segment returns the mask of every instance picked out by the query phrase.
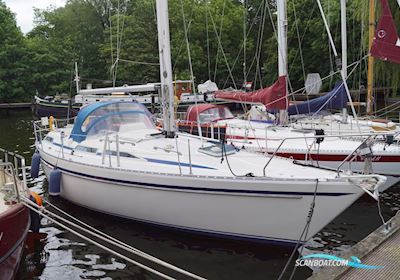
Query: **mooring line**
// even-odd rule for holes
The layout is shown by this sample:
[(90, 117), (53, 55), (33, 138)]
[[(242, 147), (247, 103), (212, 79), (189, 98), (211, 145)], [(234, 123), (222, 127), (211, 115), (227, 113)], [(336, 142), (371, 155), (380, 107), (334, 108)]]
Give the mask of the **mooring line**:
[[(123, 255), (81, 234), (56, 220), (59, 219), (62, 221), (98, 238), (115, 246), (125, 250), (138, 256), (144, 258), (157, 264), (183, 274), (192, 278), (200, 280), (204, 280), (206, 279), (177, 267), (159, 259), (139, 250), (96, 229), (88, 225), (66, 213), (67, 216), (95, 231), (103, 235), (101, 236), (82, 227), (58, 215), (51, 212), (44, 207), (39, 206), (26, 198), (22, 197), (23, 202), (28, 208), (32, 210), (74, 234), (113, 254), (146, 270), (156, 274), (165, 279), (175, 279), (156, 270), (146, 266)], [(59, 209), (62, 213), (65, 211)], [(57, 209), (58, 207), (51, 205)], [(53, 216), (55, 219), (49, 217)]]

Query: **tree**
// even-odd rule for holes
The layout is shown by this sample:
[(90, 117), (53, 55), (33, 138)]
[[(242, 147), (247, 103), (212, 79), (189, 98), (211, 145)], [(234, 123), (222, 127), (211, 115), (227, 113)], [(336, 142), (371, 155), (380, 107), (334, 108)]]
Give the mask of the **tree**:
[(70, 91), (72, 80), (72, 73), (74, 69), (74, 63), (77, 62), (79, 67), (81, 79), (84, 82), (102, 85), (101, 81), (106, 78), (106, 62), (101, 55), (100, 47), (104, 41), (104, 27), (102, 21), (99, 17), (96, 10), (89, 1), (75, 0), (69, 0), (64, 7), (56, 9), (40, 10), (36, 10), (36, 27), (27, 35), (30, 57), (30, 63), (28, 62), (34, 74), (31, 82), (41, 95), (49, 95)]
[(8, 9), (4, 3), (0, 0), (0, 102), (10, 102), (20, 100), (25, 100), (29, 99), (29, 94), (26, 93), (24, 87), (24, 78), (27, 74), (23, 66), (22, 60), (24, 56), (25, 50), (23, 36), (20, 30), (17, 26), (14, 14)]

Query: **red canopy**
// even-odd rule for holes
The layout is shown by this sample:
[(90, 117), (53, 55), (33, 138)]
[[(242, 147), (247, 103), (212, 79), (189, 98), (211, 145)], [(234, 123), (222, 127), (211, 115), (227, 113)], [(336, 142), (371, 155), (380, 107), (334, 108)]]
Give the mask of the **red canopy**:
[(276, 82), (272, 86), (262, 89), (256, 91), (250, 92), (237, 91), (233, 92), (217, 91), (215, 94), (215, 98), (220, 99), (239, 102), (244, 103), (260, 103), (266, 106), (267, 109), (287, 109), (288, 103), (286, 88), (286, 76), (280, 76)]
[(375, 37), (374, 37), (370, 52), (372, 56), (373, 56), (386, 61), (387, 60), (396, 63), (400, 63), (400, 41), (394, 21), (387, 0), (381, 0), (382, 10), (382, 15), (375, 33)]
[(200, 104), (196, 105), (193, 105), (189, 107), (186, 113), (186, 121), (197, 121), (197, 119), (200, 114), (201, 113), (209, 109), (214, 108), (218, 108), (218, 106), (214, 104)]

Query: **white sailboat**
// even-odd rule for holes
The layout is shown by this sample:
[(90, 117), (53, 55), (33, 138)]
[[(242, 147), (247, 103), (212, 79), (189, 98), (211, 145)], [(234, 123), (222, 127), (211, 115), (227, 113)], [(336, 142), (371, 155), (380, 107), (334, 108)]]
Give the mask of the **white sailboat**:
[[(286, 80), (287, 68), (286, 62), (287, 58), (286, 33), (285, 25), (286, 21), (284, 5), (278, 1), (278, 36), (279, 78), (277, 82), (268, 88), (262, 89), (251, 93), (235, 92), (216, 92), (216, 99), (233, 100), (237, 102), (252, 103), (261, 103), (276, 111), (280, 111), (281, 126), (268, 123), (243, 120), (225, 116), (228, 109), (220, 109), (216, 106), (206, 107), (199, 106), (189, 108), (184, 122), (185, 126), (198, 127), (190, 122), (200, 122), (200, 126), (208, 123), (214, 127), (226, 127), (226, 138), (240, 146), (253, 150), (271, 153), (290, 158), (309, 164), (335, 169), (339, 167), (350, 169), (356, 172), (365, 172), (365, 158), (372, 162), (369, 171), (387, 176), (388, 180), (381, 190), (385, 190), (400, 181), (400, 146), (395, 138), (398, 129), (391, 126), (388, 131), (379, 131), (380, 135), (373, 135), (379, 132), (370, 128), (375, 124), (358, 120), (354, 113), (354, 119), (348, 118), (351, 122), (341, 126), (339, 122), (335, 122), (335, 126), (325, 130), (323, 124), (320, 124), (318, 119), (313, 121), (313, 125), (304, 123), (287, 124), (286, 119), (282, 118), (287, 107), (287, 84)], [(325, 106), (341, 91), (346, 103), (350, 96), (345, 82), (347, 75), (346, 71), (347, 65), (346, 53), (344, 50), (341, 73), (343, 80), (342, 85), (336, 87), (321, 104)], [(384, 139), (388, 141), (368, 141), (370, 150), (367, 155), (358, 154), (348, 159), (348, 155), (354, 153), (360, 147), (364, 146), (366, 137)], [(341, 137), (318, 138), (313, 138), (315, 133), (328, 134), (331, 129), (331, 135), (336, 135)], [(345, 26), (345, 12), (342, 12), (342, 26)], [(341, 49), (346, 50), (347, 46), (345, 38)], [(191, 112), (195, 112), (200, 116), (190, 117)], [(342, 0), (342, 11), (345, 10), (345, 2)], [(346, 159), (352, 161), (346, 164), (341, 163)], [(342, 33), (346, 34), (345, 27)]]
[[(309, 128), (291, 124), (286, 126), (276, 125), (270, 122), (262, 121), (254, 121), (235, 118), (226, 106), (209, 104), (189, 107), (185, 119), (179, 122), (179, 130), (216, 139), (224, 138), (238, 147), (253, 151), (263, 152), (289, 158), (308, 164), (334, 169), (339, 167), (356, 172), (366, 172), (365, 158), (372, 161), (368, 171), (387, 176), (388, 180), (379, 190), (383, 191), (400, 181), (400, 146), (397, 140), (384, 133), (380, 134), (365, 130), (360, 132), (358, 130), (347, 134), (343, 131), (339, 134), (325, 135), (324, 131), (318, 129), (314, 130)], [(315, 138), (316, 133), (322, 133), (319, 138)], [(361, 152), (363, 146), (368, 149)], [(351, 154), (355, 155), (351, 157), (347, 157)], [(347, 161), (344, 165), (342, 161)]]
[[(216, 234), (231, 237), (292, 243), (309, 239), (366, 192), (376, 197), (378, 189), (387, 179), (379, 175), (356, 175), (293, 164), (292, 160), (276, 157), (272, 159), (261, 154), (251, 153), (217, 141), (209, 141), (196, 136), (175, 132), (171, 62), (169, 42), (168, 1), (157, 0), (157, 17), (159, 41), (161, 87), (164, 109), (164, 132), (154, 128), (149, 112), (140, 104), (129, 102), (102, 102), (89, 105), (80, 111), (73, 126), (57, 127), (49, 123), (50, 131), (43, 139), (44, 129), (39, 122), (35, 122), (36, 147), (41, 159), (41, 163), (49, 182), (51, 193), (58, 194), (74, 203), (97, 211), (155, 224), (209, 234)], [(308, 217), (312, 218), (308, 222), (308, 237), (301, 236)], [(270, 166), (263, 168), (270, 159)]]

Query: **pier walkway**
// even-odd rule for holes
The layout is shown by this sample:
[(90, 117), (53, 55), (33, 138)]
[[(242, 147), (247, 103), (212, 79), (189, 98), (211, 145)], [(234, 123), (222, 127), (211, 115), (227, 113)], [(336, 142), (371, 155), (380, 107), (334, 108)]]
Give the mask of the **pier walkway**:
[(334, 267), (324, 268), (312, 275), (308, 280), (332, 280), (336, 279), (367, 280), (381, 280), (379, 279), (391, 280), (400, 279), (400, 210), (388, 223), (389, 227), (389, 231), (384, 225), (380, 227), (364, 239), (358, 243), (349, 250), (339, 255), (339, 257), (346, 259), (350, 259), (351, 256), (355, 256), (359, 258), (363, 264), (378, 266), (383, 266), (383, 268), (377, 269), (363, 269), (347, 267)]
[(0, 109), (21, 109), (30, 108), (32, 105), (32, 103), (28, 102), (30, 103), (0, 103)]

